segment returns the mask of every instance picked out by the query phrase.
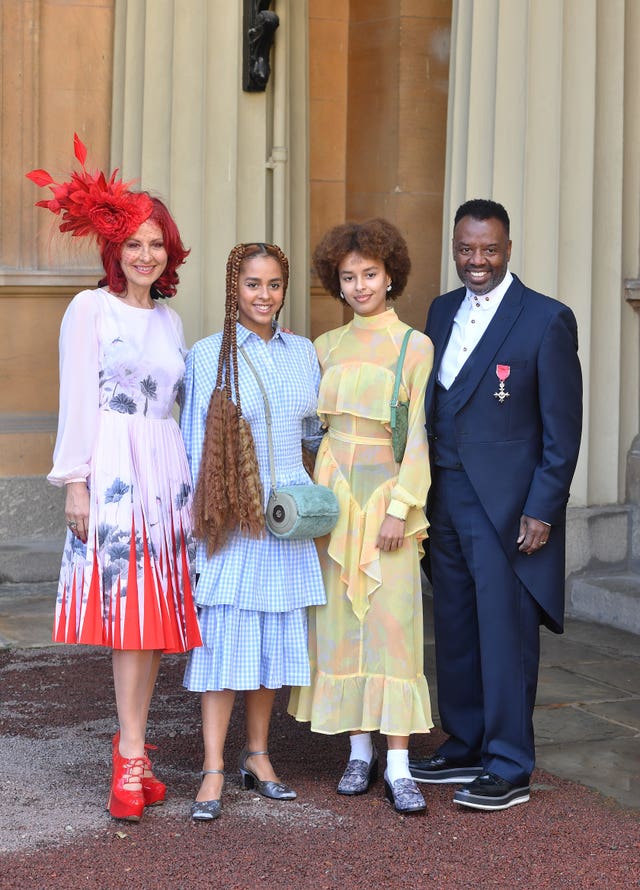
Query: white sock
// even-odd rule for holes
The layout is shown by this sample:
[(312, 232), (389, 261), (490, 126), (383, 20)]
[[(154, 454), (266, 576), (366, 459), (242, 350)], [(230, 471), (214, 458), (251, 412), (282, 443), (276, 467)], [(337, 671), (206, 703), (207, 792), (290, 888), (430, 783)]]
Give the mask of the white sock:
[(349, 760), (361, 760), (370, 763), (373, 752), (373, 747), (370, 732), (354, 734), (350, 736), (350, 742), (351, 748)]
[(385, 776), (391, 785), (399, 778), (412, 778), (409, 771), (408, 754), (408, 749), (389, 749), (387, 752), (387, 758)]

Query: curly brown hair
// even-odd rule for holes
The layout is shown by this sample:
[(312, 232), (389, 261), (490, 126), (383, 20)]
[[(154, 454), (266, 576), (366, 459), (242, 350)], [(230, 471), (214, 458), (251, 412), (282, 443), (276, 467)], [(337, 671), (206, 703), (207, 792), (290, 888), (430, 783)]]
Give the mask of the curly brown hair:
[(236, 328), (238, 313), (238, 280), (244, 262), (255, 257), (268, 256), (275, 258), (281, 267), (283, 280), (283, 295), (286, 295), (289, 276), (289, 260), (278, 246), (261, 243), (237, 244), (229, 254), (226, 270), (226, 296), (224, 325), (215, 386), (211, 396), (207, 415), (201, 462), (194, 499), (194, 530), (197, 537), (205, 541), (209, 556), (223, 545), (230, 531), (236, 528), (251, 537), (260, 537), (265, 529), (262, 488), (254, 443), (250, 427), (242, 415), (241, 400), (239, 385)]
[(388, 299), (396, 299), (405, 288), (411, 267), (407, 244), (397, 227), (384, 218), (373, 218), (362, 223), (348, 222), (334, 227), (325, 234), (315, 249), (313, 255), (313, 264), (324, 288), (335, 297), (340, 299), (339, 265), (347, 254), (355, 252), (366, 258), (382, 261), (391, 280), (391, 290), (388, 294)]

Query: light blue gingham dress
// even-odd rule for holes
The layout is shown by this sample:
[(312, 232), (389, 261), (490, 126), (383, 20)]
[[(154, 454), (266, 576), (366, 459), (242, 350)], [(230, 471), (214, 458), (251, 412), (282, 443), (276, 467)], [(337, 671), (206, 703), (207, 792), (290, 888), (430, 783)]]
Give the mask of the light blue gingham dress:
[[(285, 541), (266, 533), (261, 539), (250, 538), (236, 530), (232, 532), (223, 547), (208, 558), (204, 543), (198, 542), (195, 571), (199, 574), (195, 597), (204, 645), (190, 653), (183, 684), (191, 691), (248, 690), (310, 684), (307, 642), (307, 606), (325, 604), (325, 593), (314, 540)], [(318, 438), (321, 431), (316, 412), (320, 370), (311, 341), (277, 329), (269, 343), (237, 324), (237, 344), (245, 349), (267, 391), (271, 408), (277, 485), (311, 484), (301, 460), (301, 438)], [(196, 343), (187, 358), (181, 428), (194, 482), (198, 476), (210, 396), (215, 385), (222, 336), (220, 332)], [(257, 382), (239, 351), (238, 358), (242, 413), (252, 430), (266, 503), (271, 489), (264, 401)]]

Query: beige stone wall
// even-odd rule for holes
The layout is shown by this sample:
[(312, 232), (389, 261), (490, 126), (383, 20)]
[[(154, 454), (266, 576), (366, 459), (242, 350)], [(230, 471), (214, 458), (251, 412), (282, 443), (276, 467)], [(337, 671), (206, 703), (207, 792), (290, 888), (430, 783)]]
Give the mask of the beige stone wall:
[[(439, 281), (451, 0), (355, 0), (327, 3), (319, 1), (310, 5), (311, 135), (311, 229), (314, 243), (327, 228), (346, 219), (362, 220), (380, 214), (397, 224), (409, 243), (413, 269), (406, 293), (398, 300), (397, 309), (402, 319), (422, 330), (430, 300), (439, 293)], [(317, 288), (312, 293), (312, 331), (316, 334), (342, 322), (343, 311)]]
[(73, 133), (77, 132), (91, 146), (91, 162), (97, 166), (108, 164), (111, 90), (111, 41), (113, 17), (113, 0), (87, 0), (72, 3), (56, 0), (3, 0), (0, 21), (0, 61), (3, 87), (0, 125), (3, 135), (3, 150), (0, 156), (0, 265), (2, 272), (76, 267), (95, 265), (95, 255), (86, 249), (60, 249), (57, 242), (51, 240), (52, 226), (43, 211), (32, 208), (35, 201), (49, 194), (48, 190), (40, 195), (34, 185), (24, 178), (24, 173), (35, 167), (43, 167), (54, 175), (69, 172), (73, 159)]
[(49, 288), (45, 295), (30, 287), (0, 287), (0, 385), (2, 392), (0, 423), (0, 476), (23, 475), (48, 472), (54, 443), (58, 397), (57, 356), (57, 340), (61, 318), (69, 299), (69, 292), (55, 293), (59, 289)]
[(371, 3), (364, 0), (351, 0), (349, 86), (347, 215), (359, 219), (377, 215), (386, 216), (399, 227), (408, 241), (413, 267), (407, 290), (398, 303), (398, 311), (403, 320), (423, 330), (429, 301), (439, 293), (439, 277), (449, 56), (450, 0), (403, 0)]
[(276, 0), (274, 7), (281, 20), (271, 57), (272, 73), (266, 92), (247, 93), (242, 91), (242, 3), (225, 0), (174, 0), (173, 4), (116, 0), (114, 88), (112, 143), (112, 159), (166, 199), (192, 252), (181, 272), (181, 286), (174, 305), (182, 316), (188, 343), (221, 328), (224, 314), (225, 263), (230, 249), (239, 241), (265, 240), (278, 242), (290, 258), (292, 274), (283, 320), (302, 333), (309, 330), (308, 310), (307, 85), (307, 0)]
[[(349, 0), (309, 0), (309, 72), (310, 186), (310, 249), (314, 247), (328, 228), (346, 219), (347, 169), (347, 95), (349, 48)], [(312, 269), (311, 274), (311, 335), (313, 339), (321, 333), (344, 323), (345, 315), (342, 305), (324, 291)]]
[(73, 164), (72, 137), (76, 130), (89, 147), (91, 167), (119, 166), (123, 175), (167, 199), (191, 252), (174, 307), (182, 314), (188, 343), (221, 327), (224, 308), (224, 273), (227, 254), (237, 241), (264, 240), (279, 242), (291, 258), (292, 277), (283, 321), (302, 333), (309, 331), (307, 64), (307, 0), (275, 0), (280, 23), (271, 57), (272, 74), (266, 93), (242, 92), (242, 4), (223, 0), (89, 0), (85, 2), (4, 0), (0, 19), (3, 80), (7, 84), (1, 118), (3, 132), (19, 136), (2, 158), (2, 244), (0, 248), (0, 323), (7, 322), (0, 335), (0, 379), (5, 395), (0, 407), (0, 475), (30, 475), (49, 470), (57, 407), (57, 335), (63, 310), (74, 293), (95, 283), (100, 271), (96, 253), (55, 234), (55, 221), (31, 205), (43, 196), (22, 174), (33, 167), (47, 168), (55, 177), (66, 174)]
[(57, 410), (57, 343), (60, 320), (72, 294), (98, 279), (97, 252), (84, 242), (72, 243), (58, 235), (53, 216), (32, 205), (51, 194), (34, 186), (23, 174), (36, 167), (46, 168), (56, 178), (66, 175), (74, 165), (73, 134), (76, 130), (90, 148), (90, 165), (103, 167), (108, 164), (111, 95), (113, 4), (110, 0), (87, 0), (70, 3), (59, 0), (3, 0), (0, 21), (0, 60), (3, 89), (0, 122), (3, 148), (0, 161), (0, 476), (31, 475), (49, 471)]
[(3, 82), (0, 216), (0, 476), (38, 474), (48, 470), (57, 406), (57, 331), (69, 297), (97, 278), (96, 253), (74, 253), (54, 237), (47, 215), (31, 205), (42, 195), (22, 174), (37, 165), (63, 175), (71, 168), (73, 130), (87, 142), (94, 166), (116, 165), (168, 199), (191, 251), (177, 303), (190, 342), (221, 326), (226, 255), (236, 241), (260, 238), (278, 241), (291, 255), (293, 274), (285, 320), (297, 331), (314, 335), (343, 322), (344, 310), (309, 279), (309, 252), (325, 229), (345, 219), (384, 214), (396, 222), (408, 237), (414, 266), (407, 294), (398, 305), (401, 317), (421, 328), (430, 298), (457, 283), (449, 248), (452, 213), (461, 201), (479, 194), (503, 200), (513, 218), (513, 268), (531, 286), (564, 299), (578, 315), (585, 382), (585, 435), (571, 501), (575, 505), (615, 504), (624, 497), (625, 454), (639, 427), (639, 320), (623, 297), (625, 280), (640, 278), (640, 54), (640, 4), (635, 0), (354, 0), (274, 0), (282, 24), (276, 35), (272, 78), (265, 94), (244, 94), (241, 88), (242, 4), (221, 0), (3, 0), (0, 21), (0, 63)]

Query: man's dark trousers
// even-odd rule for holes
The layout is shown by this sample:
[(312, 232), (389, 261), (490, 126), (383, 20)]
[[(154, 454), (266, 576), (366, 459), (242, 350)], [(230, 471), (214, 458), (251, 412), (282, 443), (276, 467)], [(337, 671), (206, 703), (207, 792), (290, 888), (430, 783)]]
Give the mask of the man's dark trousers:
[[(434, 588), (439, 592), (433, 599), (437, 662), (438, 705), (442, 727), (450, 736), (438, 752), (457, 761), (482, 760), (484, 768), (517, 785), (527, 785), (535, 760), (532, 714), (535, 701), (539, 659), (540, 608), (516, 576), (505, 554), (501, 543), (463, 469), (434, 468), (431, 497), (430, 542)], [(517, 636), (512, 631), (513, 627), (520, 627)]]

